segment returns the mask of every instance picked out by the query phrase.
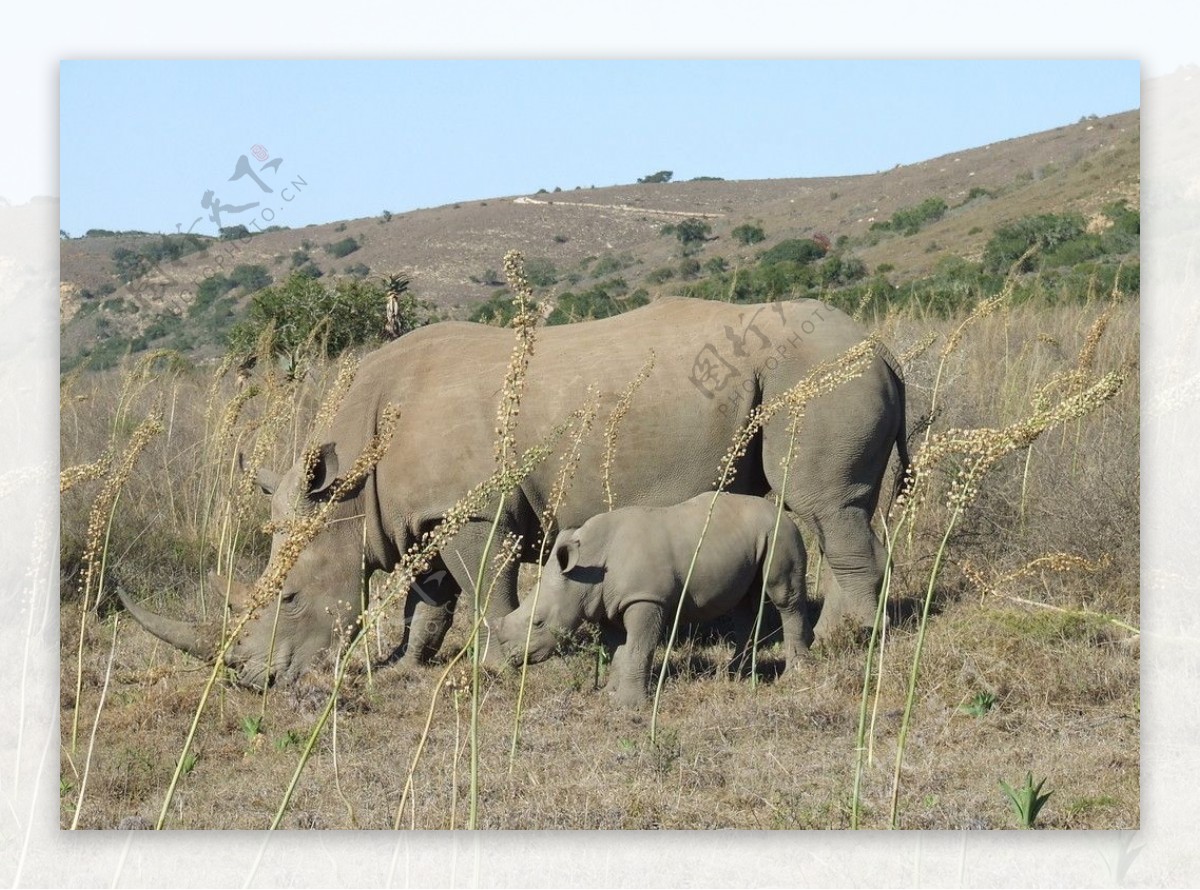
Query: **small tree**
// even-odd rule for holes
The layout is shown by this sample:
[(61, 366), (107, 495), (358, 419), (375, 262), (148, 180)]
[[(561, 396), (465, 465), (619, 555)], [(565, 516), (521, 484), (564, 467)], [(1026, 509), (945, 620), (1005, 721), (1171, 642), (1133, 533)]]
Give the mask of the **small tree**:
[(655, 173), (637, 179), (638, 184), (667, 183), (673, 178), (673, 171), (666, 170), (662, 170)]
[(680, 242), (684, 256), (688, 256), (707, 240), (711, 234), (711, 224), (704, 220), (692, 216), (676, 224), (664, 226), (660, 231), (664, 234), (674, 235)]

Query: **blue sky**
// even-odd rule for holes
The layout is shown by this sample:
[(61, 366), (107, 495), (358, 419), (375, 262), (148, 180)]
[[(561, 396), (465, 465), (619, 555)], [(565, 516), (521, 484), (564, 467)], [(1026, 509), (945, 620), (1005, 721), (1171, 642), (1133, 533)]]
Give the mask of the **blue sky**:
[[(1087, 114), (1103, 115), (1139, 107), (1139, 65), (1133, 61), (1058, 62), (636, 61), (412, 61), (400, 62), (68, 61), (60, 69), (60, 166), (61, 226), (74, 236), (92, 228), (215, 233), (216, 225), (200, 201), (209, 190), (224, 207), (222, 225), (248, 221), (294, 226), (551, 189), (624, 183), (665, 168), (681, 180), (703, 175), (748, 179), (867, 173), (1070, 123)], [(262, 187), (247, 174), (230, 181), (243, 154)]]

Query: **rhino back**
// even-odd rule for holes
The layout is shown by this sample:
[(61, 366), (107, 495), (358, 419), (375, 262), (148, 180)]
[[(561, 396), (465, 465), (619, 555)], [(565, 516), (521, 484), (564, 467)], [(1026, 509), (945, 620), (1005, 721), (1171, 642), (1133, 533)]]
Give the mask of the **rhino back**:
[[(722, 493), (712, 505), (713, 495), (706, 492), (678, 505), (659, 508), (630, 507), (599, 515), (586, 522), (581, 532), (587, 548), (581, 557), (606, 566), (604, 604), (610, 618), (637, 600), (651, 600), (673, 609), (687, 582), (687, 596), (682, 615), (688, 621), (705, 621), (728, 611), (745, 595), (763, 560), (774, 523), (775, 508), (761, 498)], [(705, 530), (710, 504), (713, 516)], [(687, 575), (696, 556), (690, 580)]]
[[(848, 317), (813, 300), (753, 307), (673, 297), (609, 319), (540, 329), (529, 365), (516, 432), (520, 450), (541, 442), (570, 413), (585, 403), (589, 383), (600, 388), (600, 405), (593, 431), (583, 444), (578, 470), (559, 514), (560, 526), (577, 525), (607, 509), (604, 490), (605, 426), (620, 396), (654, 352), (654, 369), (637, 390), (616, 433), (610, 481), (618, 504), (672, 505), (714, 487), (719, 465), (733, 437), (774, 376), (794, 382), (804, 369), (841, 352), (862, 338), (862, 331)], [(379, 468), (382, 510), (389, 516), (437, 516), (494, 469), (496, 411), (515, 338), (510, 330), (463, 322), (444, 322), (414, 331), (368, 356), (334, 425), (336, 431), (362, 427), (362, 415), (394, 402), (402, 409), (399, 429)], [(541, 512), (552, 488), (558, 461), (546, 461), (521, 485), (525, 510)], [(758, 455), (750, 454), (736, 476), (733, 491), (761, 493), (767, 490)]]

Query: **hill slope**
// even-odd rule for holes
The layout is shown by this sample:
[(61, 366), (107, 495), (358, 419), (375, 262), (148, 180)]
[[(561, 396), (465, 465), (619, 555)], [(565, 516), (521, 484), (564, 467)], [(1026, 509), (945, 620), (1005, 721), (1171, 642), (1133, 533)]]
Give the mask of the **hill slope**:
[[(213, 313), (191, 312), (202, 280), (240, 267), (260, 267), (277, 282), (297, 267), (308, 267), (330, 277), (406, 272), (418, 297), (432, 302), (443, 315), (462, 317), (495, 294), (503, 253), (517, 248), (548, 271), (548, 292), (560, 293), (617, 272), (631, 288), (644, 288), (650, 298), (681, 291), (680, 277), (663, 271), (679, 264), (679, 241), (661, 234), (663, 227), (690, 217), (703, 218), (712, 228), (695, 259), (742, 268), (782, 240), (822, 235), (841, 244), (872, 271), (883, 267), (897, 285), (928, 274), (947, 255), (977, 260), (996, 227), (1034, 214), (1077, 212), (1090, 220), (1114, 200), (1139, 205), (1140, 116), (1135, 110), (964, 151), (869, 175), (757, 181), (709, 180), (546, 191), (265, 233), (234, 240), (201, 239), (202, 249), (174, 259), (161, 256), (162, 235), (120, 234), (65, 239), (61, 243), (62, 350), (65, 367), (87, 353), (122, 350), (137, 336), (137, 346), (167, 345), (213, 352), (249, 297), (250, 285), (234, 289)], [(944, 215), (909, 236), (884, 235), (871, 227), (929, 199), (942, 199), (948, 208)], [(730, 234), (747, 222), (761, 227), (767, 239), (745, 246)], [(159, 256), (160, 262), (131, 267), (116, 260), (141, 252)]]

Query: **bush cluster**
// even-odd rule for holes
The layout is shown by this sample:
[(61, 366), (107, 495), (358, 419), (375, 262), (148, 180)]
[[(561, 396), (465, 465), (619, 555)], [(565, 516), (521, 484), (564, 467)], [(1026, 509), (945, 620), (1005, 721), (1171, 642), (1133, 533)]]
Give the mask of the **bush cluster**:
[(343, 258), (360, 249), (361, 245), (353, 236), (348, 236), (336, 242), (325, 245), (326, 252), (338, 259)]
[(942, 218), (948, 208), (946, 201), (939, 197), (931, 197), (914, 206), (896, 211), (890, 220), (872, 223), (871, 230), (895, 232), (907, 236), (915, 235), (924, 225)]
[[(242, 354), (251, 354), (265, 329), (272, 326), (276, 352), (293, 368), (297, 368), (309, 349), (318, 355), (333, 356), (353, 346), (375, 342), (380, 339), (386, 315), (387, 294), (379, 283), (360, 278), (344, 279), (328, 284), (312, 278), (298, 270), (281, 284), (258, 291), (251, 299), (246, 317), (229, 331), (229, 350)], [(413, 301), (408, 310), (414, 317), (402, 321), (407, 330), (432, 321), (427, 305)]]
[[(180, 235), (163, 235), (157, 240), (139, 246), (135, 249), (124, 247), (115, 247), (110, 254), (116, 275), (123, 281), (131, 282), (146, 274), (156, 266), (177, 261), (190, 254), (206, 250), (212, 242), (211, 238), (188, 233)], [(117, 233), (104, 230), (88, 230), (88, 236), (98, 233), (110, 235), (133, 233)]]

